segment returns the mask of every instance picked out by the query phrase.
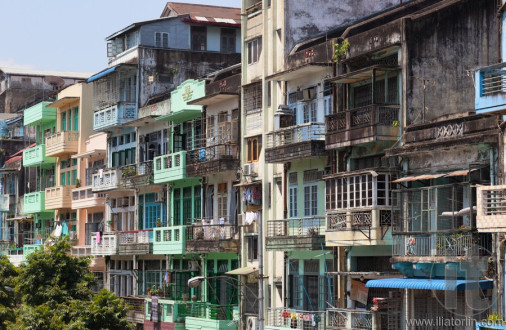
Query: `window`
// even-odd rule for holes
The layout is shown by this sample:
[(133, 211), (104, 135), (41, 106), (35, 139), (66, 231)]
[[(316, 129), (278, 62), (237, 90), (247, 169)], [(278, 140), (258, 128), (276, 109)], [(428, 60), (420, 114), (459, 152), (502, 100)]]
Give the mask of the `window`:
[(254, 261), (258, 259), (258, 236), (254, 235), (256, 236), (249, 236), (247, 237), (248, 257), (248, 261), (250, 262)]
[(262, 88), (261, 83), (256, 83), (244, 88), (245, 111), (246, 115), (256, 113), (261, 111), (262, 105)]
[(80, 108), (76, 107), (74, 109), (74, 125), (73, 129), (74, 131), (78, 131), (79, 129), (79, 109)]
[(297, 209), (297, 197), (298, 199), (297, 192), (298, 186), (297, 172), (294, 172), (290, 173), (288, 178), (289, 180), (288, 185), (289, 183), (289, 217), (292, 218), (296, 218), (298, 214)]
[(191, 42), (192, 50), (197, 51), (205, 51), (207, 48), (206, 44), (207, 40), (207, 34), (206, 27), (202, 26), (192, 26), (191, 29)]
[(248, 138), (247, 141), (247, 162), (256, 162), (258, 161), (261, 150), (261, 136), (257, 136), (259, 137)]
[(61, 115), (61, 131), (66, 131), (67, 126), (66, 117), (66, 112), (63, 112)]
[(221, 52), (224, 53), (235, 53), (236, 51), (236, 33), (234, 29), (221, 28)]
[(218, 218), (227, 218), (228, 213), (227, 208), (228, 203), (228, 199), (227, 184), (226, 183), (222, 183), (218, 185), (218, 193), (217, 197), (218, 205)]
[(248, 42), (247, 43), (247, 48), (248, 64), (258, 63), (261, 54), (262, 48), (262, 38), (260, 37), (255, 39)]
[(317, 203), (318, 195), (318, 188), (317, 184), (311, 184), (313, 185), (305, 186), (304, 189), (304, 216), (313, 216), (317, 215), (318, 211)]
[(155, 47), (158, 48), (168, 48), (169, 46), (169, 34), (165, 32), (155, 32)]
[(304, 123), (316, 122), (317, 120), (317, 113), (316, 115), (317, 109), (317, 103), (318, 102), (314, 101), (310, 103), (309, 102), (304, 104), (303, 107)]

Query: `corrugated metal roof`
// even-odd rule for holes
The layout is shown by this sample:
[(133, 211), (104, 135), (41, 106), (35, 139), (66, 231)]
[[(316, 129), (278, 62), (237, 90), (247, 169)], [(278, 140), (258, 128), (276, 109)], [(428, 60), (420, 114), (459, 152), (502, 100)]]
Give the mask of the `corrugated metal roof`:
[(112, 67), (98, 73), (94, 75), (87, 79), (87, 83), (89, 83), (107, 75), (115, 71), (119, 66), (120, 65), (117, 65)]
[(466, 169), (468, 170), (459, 170), (451, 172), (442, 173), (430, 174), (416, 175), (408, 176), (391, 181), (394, 183), (408, 182), (412, 181), (425, 180), (437, 178), (442, 177), (448, 177), (463, 176), (468, 175), (470, 171), (474, 171), (477, 169), (471, 169), (473, 170)]
[(417, 278), (389, 278), (387, 279), (383, 279), (371, 280), (366, 283), (366, 287), (371, 288), (380, 288), (403, 289), (435, 290), (458, 291), (470, 289), (477, 289), (478, 287), (482, 289), (489, 289), (493, 288), (493, 282), (489, 280), (481, 280), (477, 281), (471, 280), (459, 280), (451, 281), (443, 279)]
[(164, 11), (165, 14), (168, 8), (172, 10), (178, 15), (189, 14), (192, 18), (201, 17), (209, 17), (217, 19), (226, 20), (233, 20), (239, 23), (241, 22), (241, 15), (240, 17), (241, 10), (240, 8), (217, 6), (198, 4), (184, 3), (172, 2), (168, 2)]
[(82, 72), (62, 71), (37, 70), (19, 68), (0, 68), (0, 71), (2, 71), (6, 74), (13, 75), (36, 76), (54, 76), (70, 78), (85, 79), (91, 76), (93, 73)]

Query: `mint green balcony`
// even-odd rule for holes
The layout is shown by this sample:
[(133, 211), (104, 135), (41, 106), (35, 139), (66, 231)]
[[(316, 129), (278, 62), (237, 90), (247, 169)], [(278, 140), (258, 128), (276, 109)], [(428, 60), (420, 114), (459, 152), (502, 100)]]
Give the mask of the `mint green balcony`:
[(155, 162), (154, 171), (154, 183), (156, 184), (173, 182), (174, 181), (181, 180), (186, 178), (186, 151), (180, 151), (182, 152), (173, 153), (161, 156), (155, 157), (154, 162)]
[(42, 164), (52, 164), (56, 162), (56, 158), (52, 157), (46, 157), (46, 149), (44, 144), (41, 144), (34, 147), (27, 149), (23, 151), (23, 166), (26, 167), (38, 166)]
[(23, 247), (23, 262), (25, 262), (28, 256), (34, 252), (39, 249), (42, 249), (44, 246), (41, 241), (41, 243), (37, 244), (33, 244), (25, 245)]
[(57, 109), (55, 108), (46, 108), (52, 102), (41, 102), (29, 108), (24, 111), (24, 126), (35, 126), (40, 124), (47, 123), (52, 121), (56, 121), (57, 115), (56, 117)]
[(36, 192), (25, 194), (24, 197), (24, 211), (26, 214), (30, 214), (44, 212), (45, 210), (45, 192), (43, 191), (38, 191), (40, 192)]
[(185, 247), (186, 241), (186, 226), (173, 226), (167, 227), (153, 228), (153, 254), (184, 254), (186, 251)]
[(198, 80), (188, 79), (179, 85), (176, 89), (171, 92), (170, 111), (167, 115), (160, 116), (155, 120), (167, 121), (171, 121), (174, 123), (179, 123), (196, 118), (201, 115), (202, 109), (202, 105), (187, 104), (192, 101), (205, 96), (205, 80)]

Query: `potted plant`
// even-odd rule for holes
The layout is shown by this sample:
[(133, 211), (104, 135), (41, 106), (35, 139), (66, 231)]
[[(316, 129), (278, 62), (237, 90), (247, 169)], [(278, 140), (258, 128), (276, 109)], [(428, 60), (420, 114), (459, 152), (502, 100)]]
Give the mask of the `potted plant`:
[(80, 185), (80, 180), (78, 179), (76, 179), (76, 186), (75, 184), (76, 188), (78, 188), (82, 185)]

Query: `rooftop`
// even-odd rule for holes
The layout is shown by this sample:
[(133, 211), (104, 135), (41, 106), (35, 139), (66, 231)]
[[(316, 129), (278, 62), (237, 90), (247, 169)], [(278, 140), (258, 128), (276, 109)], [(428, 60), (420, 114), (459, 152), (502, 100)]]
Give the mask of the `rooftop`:
[(1, 67), (0, 72), (10, 75), (36, 76), (55, 76), (59, 77), (70, 78), (85, 79), (92, 75), (93, 73), (82, 72), (62, 71), (37, 70), (19, 68), (9, 68)]

